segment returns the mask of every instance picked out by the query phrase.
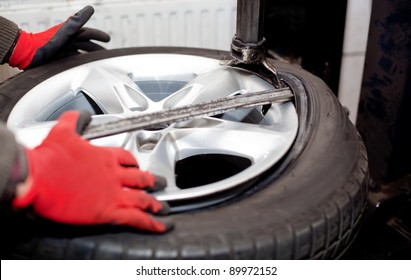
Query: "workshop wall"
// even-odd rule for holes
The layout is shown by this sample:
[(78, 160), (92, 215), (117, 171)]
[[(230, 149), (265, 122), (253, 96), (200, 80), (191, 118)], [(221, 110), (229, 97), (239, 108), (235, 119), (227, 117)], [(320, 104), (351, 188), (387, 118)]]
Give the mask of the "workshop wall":
[[(93, 1), (77, 0), (31, 0), (9, 1), (0, 0), (0, 14), (5, 17), (16, 22), (22, 29), (32, 32), (42, 31), (64, 20), (70, 15), (86, 5), (92, 5), (95, 9), (95, 13), (86, 26), (103, 30), (111, 35), (111, 42), (102, 45), (108, 49), (141, 46), (177, 46), (196, 47), (229, 50), (232, 38), (235, 32), (236, 0), (135, 0), (131, 1), (117, 0), (97, 0)], [(0, 81), (18, 71), (4, 66), (0, 70)]]

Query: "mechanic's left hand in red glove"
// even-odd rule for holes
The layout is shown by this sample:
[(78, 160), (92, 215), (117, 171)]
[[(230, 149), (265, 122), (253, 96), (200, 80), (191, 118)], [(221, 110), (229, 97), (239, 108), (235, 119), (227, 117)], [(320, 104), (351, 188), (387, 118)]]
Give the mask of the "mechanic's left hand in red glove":
[(15, 46), (8, 61), (6, 60), (10, 66), (24, 69), (34, 67), (48, 62), (54, 59), (68, 56), (79, 53), (78, 49), (89, 52), (105, 48), (89, 40), (95, 40), (103, 42), (107, 42), (111, 39), (107, 33), (91, 28), (83, 27), (93, 14), (94, 10), (91, 6), (87, 6), (75, 14), (62, 23), (56, 25), (45, 31), (38, 33), (31, 33), (21, 30), (17, 36)]
[(156, 188), (156, 176), (139, 169), (136, 159), (127, 151), (121, 148), (97, 147), (80, 137), (77, 132), (82, 131), (91, 119), (89, 112), (68, 111), (63, 114), (42, 143), (34, 149), (26, 149), (29, 171), (27, 182), (29, 189), (23, 194), (17, 194), (13, 201), (13, 206), (17, 208), (24, 208), (31, 206), (36, 214), (48, 219), (62, 223), (78, 225), (95, 225), (110, 224), (125, 225), (149, 231), (161, 233), (172, 228), (172, 224), (166, 223), (153, 218), (150, 214), (167, 214), (169, 209), (167, 203), (161, 203), (144, 190)]

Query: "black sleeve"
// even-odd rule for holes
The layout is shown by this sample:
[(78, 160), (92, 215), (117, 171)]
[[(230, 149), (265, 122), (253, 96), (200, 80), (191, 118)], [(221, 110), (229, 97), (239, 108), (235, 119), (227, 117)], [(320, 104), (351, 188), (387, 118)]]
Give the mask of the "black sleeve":
[(15, 190), (16, 186), (19, 182), (23, 182), (27, 176), (27, 166), (25, 153), (23, 147), (17, 143), (14, 136), (6, 127), (3, 123), (0, 123), (0, 139), (1, 143), (0, 148), (0, 206), (6, 206), (10, 204), (15, 194)]
[(7, 62), (14, 48), (16, 42), (19, 35), (20, 31), (16, 23), (13, 22), (5, 18), (0, 16), (0, 64), (3, 64)]

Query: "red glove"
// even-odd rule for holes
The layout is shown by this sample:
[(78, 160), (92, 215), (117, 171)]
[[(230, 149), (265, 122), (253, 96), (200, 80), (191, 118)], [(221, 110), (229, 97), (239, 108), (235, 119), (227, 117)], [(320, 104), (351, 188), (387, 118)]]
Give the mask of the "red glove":
[(20, 30), (20, 34), (18, 35), (15, 47), (8, 61), (9, 65), (20, 69), (24, 69), (40, 65), (54, 59), (78, 53), (78, 50), (91, 51), (102, 49), (104, 48), (95, 43), (91, 42), (92, 39), (104, 42), (108, 42), (111, 38), (107, 33), (91, 28), (82, 27), (94, 13), (94, 9), (90, 6), (87, 6), (74, 15), (70, 17), (65, 21), (42, 32), (33, 34)]
[(160, 202), (144, 191), (148, 188), (155, 186), (155, 177), (150, 174), (139, 169), (136, 159), (127, 151), (121, 148), (109, 148), (94, 146), (79, 136), (76, 131), (82, 130), (90, 121), (90, 114), (85, 115), (75, 111), (63, 113), (42, 144), (31, 150), (27, 148), (27, 155), (29, 167), (28, 183), (32, 186), (23, 196), (14, 198), (13, 205), (17, 208), (24, 208), (31, 205), (37, 214), (51, 220), (62, 223), (81, 225), (94, 225), (109, 224), (126, 225), (141, 229), (160, 233), (169, 230), (172, 226), (157, 220), (147, 213), (167, 214), (169, 209), (168, 204)]

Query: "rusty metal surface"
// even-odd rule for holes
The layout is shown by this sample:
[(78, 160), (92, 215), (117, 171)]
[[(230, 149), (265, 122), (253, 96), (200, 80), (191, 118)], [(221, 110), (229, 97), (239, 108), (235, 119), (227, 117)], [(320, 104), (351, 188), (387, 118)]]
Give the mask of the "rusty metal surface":
[(390, 182), (411, 173), (411, 75), (411, 16), (411, 0), (379, 0), (373, 2), (369, 37), (359, 108), (357, 126), (364, 139), (369, 155), (370, 173), (376, 182)]

